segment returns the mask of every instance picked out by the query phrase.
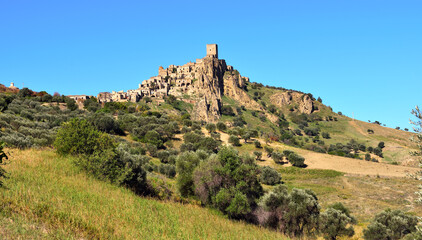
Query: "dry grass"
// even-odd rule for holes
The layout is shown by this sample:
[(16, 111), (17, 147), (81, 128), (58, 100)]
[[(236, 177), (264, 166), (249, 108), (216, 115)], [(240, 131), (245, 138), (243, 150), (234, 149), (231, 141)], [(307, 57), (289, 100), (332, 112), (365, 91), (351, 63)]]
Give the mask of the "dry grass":
[(275, 239), (284, 237), (278, 233), (244, 223), (229, 220), (217, 212), (194, 205), (164, 202), (137, 196), (127, 189), (96, 180), (77, 170), (71, 162), (71, 158), (57, 156), (52, 150), (11, 150), (11, 163), (5, 167), (11, 176), (5, 181), (6, 189), (0, 189), (0, 202), (2, 209), (0, 216), (0, 233), (7, 239), (77, 239), (83, 238), (94, 239)]

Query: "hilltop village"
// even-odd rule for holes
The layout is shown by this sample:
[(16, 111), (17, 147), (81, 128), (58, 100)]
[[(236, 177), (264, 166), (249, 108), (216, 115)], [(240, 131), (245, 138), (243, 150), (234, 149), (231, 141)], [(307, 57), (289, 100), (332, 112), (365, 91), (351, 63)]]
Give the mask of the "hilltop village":
[[(145, 97), (154, 98), (162, 102), (166, 96), (171, 95), (194, 106), (191, 113), (193, 120), (202, 120), (208, 122), (215, 122), (219, 120), (221, 116), (222, 105), (222, 97), (226, 96), (234, 100), (242, 103), (242, 105), (252, 110), (266, 112), (266, 116), (270, 121), (275, 122), (278, 118), (272, 114), (265, 111), (263, 106), (249, 96), (246, 91), (246, 85), (250, 81), (248, 77), (241, 76), (241, 74), (231, 66), (226, 64), (225, 59), (218, 59), (218, 48), (217, 44), (206, 44), (206, 56), (193, 62), (187, 63), (181, 66), (171, 65), (167, 68), (159, 67), (157, 76), (152, 77), (139, 84), (137, 89), (122, 91), (102, 92), (97, 95), (97, 101), (100, 103), (115, 102), (138, 102)], [(275, 105), (282, 106), (288, 105), (294, 102), (299, 104), (298, 109), (300, 112), (309, 114), (314, 111), (313, 101), (311, 97), (305, 94), (293, 91), (289, 91), (281, 94), (272, 96), (271, 99)], [(80, 105), (90, 96), (84, 95), (70, 95), (69, 97), (75, 100)], [(187, 94), (190, 98), (184, 98)]]
[[(214, 59), (222, 62), (225, 67), (224, 71), (232, 71), (234, 70), (232, 66), (226, 65), (224, 60), (218, 60), (218, 48), (217, 44), (206, 44), (206, 56), (201, 59), (196, 59), (196, 62), (190, 62), (181, 66), (171, 65), (167, 68), (159, 67), (158, 71), (158, 75), (145, 80), (139, 85), (137, 89), (125, 91), (102, 92), (98, 94), (97, 98), (100, 103), (109, 102), (137, 102), (146, 97), (162, 98), (166, 96), (171, 95), (178, 97), (185, 93), (191, 93), (192, 86), (200, 77), (207, 65), (206, 64), (207, 60)], [(242, 77), (246, 81), (250, 80), (246, 77)]]

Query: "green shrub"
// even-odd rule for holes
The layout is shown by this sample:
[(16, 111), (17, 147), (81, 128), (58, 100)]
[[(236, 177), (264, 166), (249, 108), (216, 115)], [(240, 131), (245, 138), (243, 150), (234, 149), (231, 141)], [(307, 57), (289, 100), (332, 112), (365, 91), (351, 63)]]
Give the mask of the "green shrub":
[(57, 150), (58, 154), (69, 154), (74, 155), (83, 154), (90, 155), (94, 153), (94, 152), (105, 151), (105, 150), (115, 148), (115, 144), (108, 134), (102, 133), (97, 130), (90, 124), (86, 120), (80, 119), (75, 118), (68, 122), (64, 123), (60, 129), (58, 130), (56, 139), (54, 145)]
[(329, 240), (333, 240), (337, 239), (337, 237), (341, 236), (345, 236), (352, 237), (354, 234), (354, 229), (352, 225), (356, 223), (356, 219), (350, 215), (350, 213), (348, 209), (344, 207), (341, 203), (336, 203), (328, 208), (326, 211), (321, 214), (320, 221), (320, 230), (323, 234), (325, 239)]
[(261, 171), (260, 178), (261, 182), (268, 185), (275, 185), (280, 183), (281, 181), (281, 175), (274, 169), (268, 166), (264, 166)]
[(4, 186), (3, 185), (3, 181), (2, 181), (6, 176), (6, 172), (1, 166), (6, 164), (5, 160), (9, 159), (8, 158), (8, 157), (4, 151), (4, 143), (0, 143), (0, 187)]
[(292, 154), (288, 155), (288, 159), (291, 164), (296, 167), (305, 167), (306, 165), (304, 164), (305, 158), (295, 153), (290, 153)]
[(254, 143), (255, 147), (258, 148), (262, 148), (261, 144), (259, 140), (255, 140)]
[(212, 155), (208, 160), (203, 161), (194, 173), (195, 191), (197, 195), (204, 204), (212, 205), (230, 217), (238, 219), (243, 217), (251, 211), (252, 207), (256, 205), (256, 200), (261, 196), (263, 191), (257, 177), (258, 173), (258, 168), (254, 161), (250, 161), (250, 156), (239, 156), (237, 151), (230, 147), (223, 147), (216, 156)]
[(418, 222), (417, 217), (408, 215), (400, 210), (392, 210), (388, 209), (378, 214), (377, 214), (373, 220), (363, 232), (365, 240), (396, 240), (401, 239), (405, 236), (411, 233), (416, 231), (416, 226)]
[(225, 105), (223, 105), (221, 109), (221, 113), (224, 115), (233, 116), (235, 116), (235, 114), (232, 108), (232, 107)]
[(283, 155), (287, 157), (285, 158), (288, 158), (290, 154), (295, 153), (293, 151), (289, 150), (283, 150)]
[(266, 151), (267, 155), (267, 157), (271, 157), (271, 156), (274, 151), (274, 149), (272, 147), (268, 146), (264, 146), (264, 150)]
[(216, 129), (216, 125), (213, 123), (208, 123), (205, 127), (209, 133), (211, 133), (215, 131)]
[(258, 151), (254, 151), (253, 153), (256, 157), (256, 160), (261, 160), (262, 156), (262, 152)]
[(158, 169), (160, 173), (165, 175), (170, 178), (174, 178), (176, 174), (176, 167), (174, 165), (168, 164), (161, 164), (158, 168)]
[(233, 135), (230, 135), (228, 142), (232, 144), (234, 146), (241, 146), (240, 142), (238, 137)]
[(193, 174), (194, 169), (199, 165), (200, 161), (200, 160), (197, 154), (193, 152), (183, 152), (177, 157), (176, 162), (176, 169), (178, 174), (177, 183), (177, 187), (180, 193), (183, 197), (188, 197), (186, 196), (194, 195)]
[(278, 185), (270, 192), (263, 196), (261, 204), (269, 214), (269, 216), (264, 224), (277, 229), (288, 235), (294, 236), (299, 238), (305, 234), (311, 234), (317, 231), (319, 220), (320, 208), (317, 197), (313, 191), (306, 189), (307, 190), (299, 189), (293, 189), (289, 195), (286, 185)]
[(226, 131), (227, 127), (225, 123), (221, 122), (218, 122), (216, 126), (219, 131), (224, 131), (222, 132)]
[(328, 139), (330, 139), (330, 134), (327, 132), (322, 132), (321, 134), (323, 138)]
[(271, 157), (274, 161), (274, 162), (278, 164), (282, 162), (283, 158), (283, 154), (280, 152), (274, 151), (276, 152), (272, 152)]

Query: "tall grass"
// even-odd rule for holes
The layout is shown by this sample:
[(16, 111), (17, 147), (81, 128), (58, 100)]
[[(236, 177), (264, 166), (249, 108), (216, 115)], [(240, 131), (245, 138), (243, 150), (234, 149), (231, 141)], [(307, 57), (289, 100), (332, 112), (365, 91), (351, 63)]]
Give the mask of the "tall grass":
[(192, 205), (159, 201), (134, 195), (130, 190), (94, 179), (79, 171), (72, 163), (72, 157), (60, 157), (50, 150), (10, 150), (11, 162), (6, 168), (10, 176), (5, 182), (5, 188), (0, 189), (0, 234), (11, 239), (70, 239), (82, 238), (97, 239), (281, 239), (285, 238), (281, 234), (241, 222), (231, 221), (215, 211)]

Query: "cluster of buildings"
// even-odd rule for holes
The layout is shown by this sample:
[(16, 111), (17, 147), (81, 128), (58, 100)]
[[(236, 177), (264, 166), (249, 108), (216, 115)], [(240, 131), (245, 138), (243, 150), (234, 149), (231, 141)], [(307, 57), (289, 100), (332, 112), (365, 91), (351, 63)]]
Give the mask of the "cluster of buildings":
[[(100, 92), (97, 97), (99, 102), (137, 102), (145, 97), (154, 97), (161, 98), (170, 94), (175, 96), (179, 96), (187, 92), (198, 78), (199, 70), (203, 68), (203, 59), (197, 59), (196, 62), (190, 62), (181, 66), (171, 65), (167, 68), (159, 67), (158, 71), (158, 75), (145, 80), (140, 84), (138, 85), (138, 89), (125, 91)], [(218, 58), (218, 48), (217, 44), (207, 44), (207, 54), (205, 58)], [(229, 66), (227, 67), (231, 68), (233, 67)]]
[[(189, 93), (193, 88), (193, 83), (199, 79), (206, 69), (205, 62), (207, 58), (214, 58), (218, 59), (218, 48), (217, 44), (206, 44), (206, 56), (201, 59), (196, 59), (196, 62), (190, 62), (181, 66), (171, 65), (167, 68), (159, 67), (158, 71), (158, 75), (143, 81), (139, 84), (137, 89), (125, 91), (102, 92), (97, 95), (97, 99), (99, 103), (114, 102), (139, 102), (143, 97), (162, 98), (168, 95), (181, 96), (185, 93)], [(77, 101), (84, 101), (90, 97), (86, 95), (71, 95), (70, 97)], [(233, 66), (227, 66), (227, 71), (233, 71)]]

